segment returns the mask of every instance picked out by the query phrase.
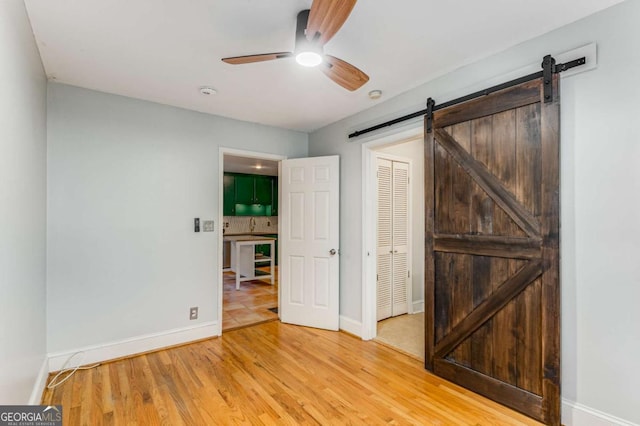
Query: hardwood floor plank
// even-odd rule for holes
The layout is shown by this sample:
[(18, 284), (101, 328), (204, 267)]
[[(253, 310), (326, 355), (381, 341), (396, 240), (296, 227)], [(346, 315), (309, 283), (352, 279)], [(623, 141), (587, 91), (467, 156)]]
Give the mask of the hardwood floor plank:
[(67, 390), (60, 399), (56, 399), (54, 404), (54, 397), (56, 389), (51, 390), (51, 393), (48, 405), (62, 404), (63, 408), (63, 424), (67, 424), (70, 418), (71, 414), (71, 410), (73, 406), (74, 388), (80, 384), (76, 384), (77, 376), (76, 377), (72, 377), (65, 382), (64, 385)]
[(104, 364), (93, 370), (78, 371), (74, 377), (53, 391), (42, 394), (53, 404), (62, 404), (66, 425), (99, 424), (112, 425), (206, 425), (211, 424), (318, 425), (335, 424), (524, 425), (540, 424), (533, 420), (441, 379), (427, 372), (420, 361), (373, 342), (366, 342), (347, 334), (271, 322), (228, 332), (221, 337)]
[(89, 369), (86, 373), (82, 386), (77, 389), (77, 394), (78, 398), (76, 401), (76, 406), (81, 408), (84, 406), (91, 406), (96, 408), (93, 410), (80, 410), (80, 422), (84, 425), (91, 425), (96, 424), (96, 419), (90, 414), (95, 413), (101, 413), (102, 407), (98, 404), (94, 407), (95, 398), (94, 400), (93, 371)]

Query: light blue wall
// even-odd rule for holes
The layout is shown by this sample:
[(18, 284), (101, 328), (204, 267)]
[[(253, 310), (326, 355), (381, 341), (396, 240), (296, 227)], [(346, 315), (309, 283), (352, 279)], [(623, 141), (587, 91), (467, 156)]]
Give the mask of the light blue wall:
[(46, 350), (46, 287), (45, 282), (46, 174), (46, 79), (25, 9), (22, 1), (1, 1), (0, 6), (0, 404), (25, 404), (29, 401), (39, 371), (45, 360)]
[[(62, 352), (85, 346), (117, 341), (218, 320), (218, 311), (218, 222), (213, 233), (193, 233), (193, 218), (217, 219), (219, 186), (219, 147), (226, 147), (296, 157), (307, 156), (308, 134), (254, 124), (59, 84), (50, 84), (48, 94), (48, 270), (48, 348), (50, 352)], [(199, 320), (189, 322), (188, 311), (190, 306), (199, 306)]]
[[(640, 110), (640, 88), (637, 77), (640, 71), (640, 2), (629, 0), (609, 9), (441, 77), (365, 111), (312, 133), (309, 142), (310, 155), (341, 154), (341, 314), (355, 321), (361, 321), (361, 217), (361, 141), (348, 141), (347, 136), (350, 132), (424, 108), (426, 100), (430, 96), (440, 103), (505, 80), (509, 72), (539, 62), (545, 54), (557, 54), (594, 42), (598, 44), (598, 69), (562, 79), (562, 218), (562, 394), (565, 399), (640, 424), (640, 393), (636, 390), (640, 379), (640, 365), (637, 360), (640, 353), (640, 263), (637, 259), (640, 247), (640, 131), (636, 123)], [(579, 420), (566, 418), (562, 420), (569, 424), (580, 424)]]

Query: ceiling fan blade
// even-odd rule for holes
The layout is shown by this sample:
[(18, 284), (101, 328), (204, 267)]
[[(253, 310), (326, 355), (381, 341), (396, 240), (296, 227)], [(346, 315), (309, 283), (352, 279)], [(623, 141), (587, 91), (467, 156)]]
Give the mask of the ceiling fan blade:
[(356, 3), (356, 0), (314, 0), (312, 4), (307, 25), (306, 36), (311, 41), (319, 41), (321, 45), (326, 44), (337, 32), (342, 26), (348, 17)]
[(367, 82), (370, 78), (366, 74), (354, 66), (338, 58), (329, 55), (325, 55), (323, 63), (320, 67), (324, 74), (326, 75), (336, 83), (348, 90), (355, 91)]
[(249, 63), (266, 61), (285, 58), (289, 57), (293, 55), (291, 52), (277, 52), (275, 53), (271, 53), (252, 55), (223, 58), (222, 59), (223, 62), (236, 65)]

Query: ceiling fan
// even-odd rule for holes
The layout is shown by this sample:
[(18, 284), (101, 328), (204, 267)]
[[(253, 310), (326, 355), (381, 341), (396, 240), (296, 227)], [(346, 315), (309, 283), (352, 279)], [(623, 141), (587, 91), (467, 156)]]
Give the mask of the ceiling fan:
[(294, 52), (279, 52), (223, 58), (223, 62), (235, 65), (287, 58), (294, 56), (299, 64), (310, 67), (319, 66), (321, 71), (336, 83), (348, 90), (353, 91), (359, 88), (369, 80), (368, 76), (356, 67), (340, 59), (330, 55), (324, 54), (323, 47), (338, 31), (347, 19), (357, 0), (314, 0), (310, 9), (299, 12), (297, 16), (296, 38)]

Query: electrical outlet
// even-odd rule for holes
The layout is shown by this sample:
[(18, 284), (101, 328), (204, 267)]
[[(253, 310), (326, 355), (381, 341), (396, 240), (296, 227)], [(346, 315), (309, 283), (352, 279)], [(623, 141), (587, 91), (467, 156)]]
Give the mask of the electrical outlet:
[(190, 310), (190, 320), (196, 320), (198, 317), (198, 307), (191, 307)]

